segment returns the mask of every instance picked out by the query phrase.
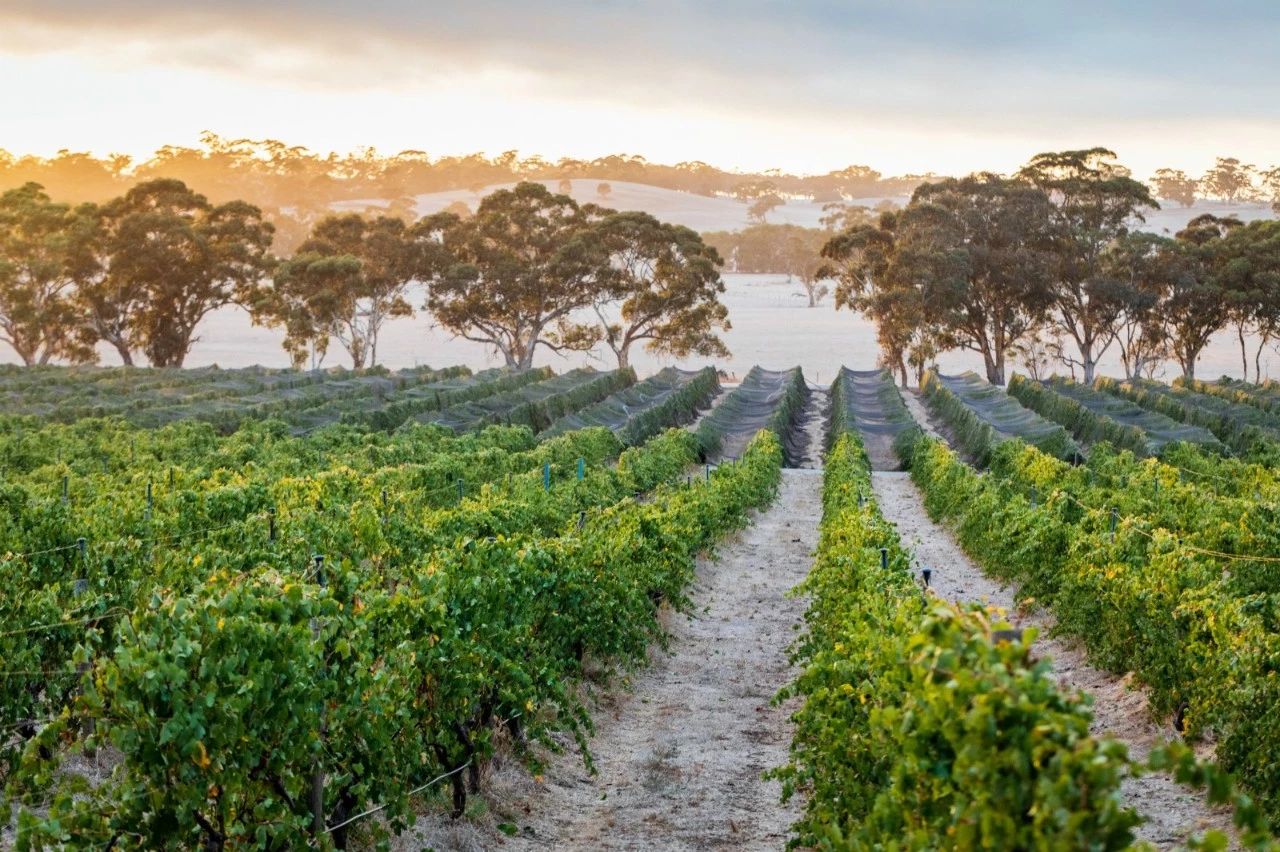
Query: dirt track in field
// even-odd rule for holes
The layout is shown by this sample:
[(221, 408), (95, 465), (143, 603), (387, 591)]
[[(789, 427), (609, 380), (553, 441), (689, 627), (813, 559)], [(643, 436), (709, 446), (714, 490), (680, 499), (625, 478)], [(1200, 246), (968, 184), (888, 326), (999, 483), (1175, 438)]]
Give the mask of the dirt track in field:
[[(772, 696), (793, 676), (786, 652), (801, 625), (806, 602), (786, 596), (810, 571), (821, 512), (821, 469), (784, 469), (778, 499), (746, 529), (723, 542), (716, 559), (699, 559), (690, 615), (669, 617), (670, 651), (652, 650), (650, 666), (635, 675), (629, 690), (613, 690), (593, 715), (596, 731), (589, 744), (599, 774), (589, 775), (574, 745), (552, 758), (540, 781), (512, 765), (497, 769), (488, 780), (488, 815), (451, 826), (428, 817), (407, 849), (429, 844), (437, 848), (534, 850), (707, 849), (783, 850), (800, 804), (780, 805), (780, 785), (762, 779), (762, 772), (786, 763), (791, 734), (788, 718), (793, 707), (771, 707)], [(823, 394), (815, 393), (806, 416), (811, 459), (820, 460)], [(504, 824), (511, 837), (495, 830)]]
[[(1026, 613), (1017, 609), (1017, 589), (989, 578), (959, 547), (950, 531), (929, 519), (920, 494), (907, 473), (878, 470), (873, 473), (873, 485), (881, 511), (887, 519), (895, 523), (904, 544), (913, 551), (920, 567), (932, 568), (932, 592), (952, 601), (983, 601), (1007, 611), (1011, 623), (1019, 627), (1036, 627), (1039, 633), (1034, 646), (1036, 653), (1051, 659), (1055, 676), (1063, 686), (1093, 696), (1093, 733), (1122, 741), (1136, 758), (1143, 759), (1154, 744), (1177, 736), (1171, 727), (1157, 724), (1148, 713), (1146, 698), (1141, 689), (1130, 689), (1130, 679), (1094, 668), (1088, 663), (1084, 649), (1067, 637), (1051, 637), (1052, 614), (1044, 612)], [(1212, 827), (1231, 832), (1230, 810), (1210, 808), (1199, 795), (1163, 774), (1153, 774), (1127, 779), (1120, 788), (1125, 801), (1147, 820), (1137, 831), (1139, 837), (1162, 849), (1180, 848), (1192, 834)], [(910, 393), (904, 395), (913, 415), (932, 435), (938, 433), (917, 396)]]

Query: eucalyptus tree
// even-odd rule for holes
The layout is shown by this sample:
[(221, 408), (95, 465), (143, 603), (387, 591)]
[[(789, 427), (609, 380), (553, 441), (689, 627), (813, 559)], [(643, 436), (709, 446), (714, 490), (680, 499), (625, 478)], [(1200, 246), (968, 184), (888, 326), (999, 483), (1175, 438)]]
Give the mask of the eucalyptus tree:
[(428, 260), (441, 256), (437, 241), (420, 239), (421, 232), (396, 217), (365, 218), (355, 213), (329, 217), (319, 222), (294, 256), (278, 266), (271, 288), (265, 288), (253, 311), (258, 322), (286, 329), (285, 347), (296, 365), (327, 352), (328, 342), (335, 339), (347, 353), (355, 370), (378, 365), (378, 341), (385, 324), (393, 318), (413, 316), (414, 311), (408, 295), (409, 286), (423, 273)]
[(214, 205), (180, 181), (162, 178), (139, 184), (101, 207), (80, 208), (81, 224), (75, 251), (76, 304), (94, 336), (114, 346), (126, 364), (132, 364), (135, 351), (141, 350), (155, 367), (180, 367), (194, 342), (197, 326), (212, 311), (233, 304), (250, 305), (273, 262), (269, 250), (274, 229), (257, 208), (240, 200)]
[(579, 206), (570, 196), (554, 194), (541, 183), (523, 182), (510, 189), (496, 191), (483, 198), (474, 215), (464, 221), (444, 213), (423, 220), (415, 227), (421, 240), (439, 245), (448, 260), (425, 271), (422, 277), (430, 282), (426, 305), (437, 323), (460, 337), (492, 346), (502, 355), (508, 367), (530, 369), (539, 347), (557, 352), (590, 350), (602, 338), (598, 323), (578, 320), (574, 313), (591, 309), (611, 286), (616, 275), (602, 231), (592, 226), (605, 214), (597, 208)]
[(611, 259), (614, 272), (594, 307), (600, 322), (602, 339), (615, 356), (620, 369), (629, 366), (631, 348), (641, 341), (650, 352), (685, 357), (694, 354), (710, 357), (726, 357), (730, 352), (716, 332), (729, 329), (728, 310), (718, 299), (726, 288), (720, 275), (721, 257), (695, 231), (683, 226), (664, 223), (644, 212), (624, 212), (607, 216), (595, 226)]
[(1083, 380), (1092, 383), (1098, 362), (1115, 340), (1118, 327), (1127, 310), (1122, 291), (1108, 279), (1103, 258), (1108, 246), (1127, 234), (1131, 224), (1143, 220), (1143, 212), (1159, 206), (1144, 183), (1133, 179), (1126, 168), (1114, 162), (1115, 153), (1104, 148), (1045, 153), (1035, 156), (1017, 175), (1044, 190), (1052, 201), (1054, 273), (1052, 325), (1058, 336), (1074, 344), (1075, 353), (1062, 349), (1059, 355), (1065, 363), (1081, 368)]
[(85, 364), (96, 359), (94, 349), (73, 303), (75, 281), (72, 264), (77, 227), (76, 216), (67, 204), (54, 203), (39, 184), (29, 182), (0, 195), (0, 340), (12, 347), (25, 365), (45, 364), (56, 359)]

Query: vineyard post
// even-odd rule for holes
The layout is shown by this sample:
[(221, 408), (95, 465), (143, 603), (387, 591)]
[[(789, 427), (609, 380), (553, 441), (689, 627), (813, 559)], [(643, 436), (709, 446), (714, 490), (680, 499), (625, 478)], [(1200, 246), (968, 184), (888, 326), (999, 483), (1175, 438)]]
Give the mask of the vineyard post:
[(585, 474), (585, 458), (579, 457), (577, 461), (577, 481), (583, 481)]
[(274, 506), (268, 508), (268, 536), (269, 542), (274, 543), (276, 540), (276, 510)]
[(464, 493), (464, 484), (462, 479), (458, 478), (456, 481), (456, 486), (457, 496), (460, 503), (463, 499)]
[(148, 522), (151, 520), (153, 512), (153, 491), (151, 481), (148, 481), (146, 488), (146, 506), (145, 517)]
[(1112, 507), (1110, 514), (1110, 534), (1113, 541), (1114, 541), (1115, 537), (1118, 515), (1118, 510)]
[(1038, 504), (1038, 492), (1036, 488), (1032, 485), (1031, 493), (1030, 504), (1033, 509), (1037, 508)]
[(170, 488), (174, 487), (175, 481), (175, 472), (172, 466), (169, 469), (168, 483)]
[[(313, 832), (318, 836), (325, 831), (324, 805), (325, 777), (320, 765), (320, 758), (317, 754), (313, 761), (311, 792), (311, 805), (313, 813)], [(324, 555), (315, 554), (314, 560), (317, 583), (321, 589), (326, 588), (327, 584), (324, 569)], [(318, 642), (321, 636), (321, 627), (318, 619), (313, 619), (311, 625), (314, 639)], [(320, 737), (323, 741), (326, 732), (326, 724), (322, 698), (320, 728)], [(322, 676), (324, 671), (324, 648), (320, 648), (320, 665)]]
[(887, 571), (889, 563), (888, 560), (888, 548), (886, 547), (879, 548), (880, 555), (881, 569)]
[[(82, 536), (77, 539), (77, 545), (79, 552), (83, 581), (79, 580), (73, 585), (74, 593), (78, 596), (86, 592), (88, 587), (87, 539)], [(83, 720), (83, 730), (88, 737), (92, 737), (96, 731), (96, 721), (91, 715)], [(92, 665), (87, 662), (77, 665), (77, 672), (82, 678)], [(91, 756), (96, 756), (96, 749), (89, 748), (85, 751)]]
[(551, 467), (550, 463), (544, 463), (543, 476), (544, 491), (549, 491), (551, 482)]
[(69, 502), (69, 475), (64, 475), (62, 481), (62, 502), (65, 504)]
[(706, 481), (710, 482), (711, 478), (711, 474), (712, 468), (711, 464), (707, 463), (705, 467), (705, 471)]

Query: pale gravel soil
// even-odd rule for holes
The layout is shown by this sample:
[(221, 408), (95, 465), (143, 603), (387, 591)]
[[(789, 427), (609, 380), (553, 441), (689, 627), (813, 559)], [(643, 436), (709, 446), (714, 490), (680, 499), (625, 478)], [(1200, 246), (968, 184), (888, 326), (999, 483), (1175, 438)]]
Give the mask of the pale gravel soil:
[[(1139, 689), (1129, 689), (1129, 678), (1097, 670), (1088, 664), (1083, 648), (1067, 637), (1051, 637), (1052, 615), (1044, 612), (1027, 613), (1017, 609), (1017, 590), (987, 577), (961, 550), (950, 531), (929, 519), (920, 494), (906, 473), (879, 471), (873, 472), (873, 485), (881, 511), (887, 519), (895, 523), (904, 544), (914, 552), (919, 567), (932, 568), (931, 588), (935, 594), (952, 601), (982, 601), (1007, 611), (1009, 621), (1017, 627), (1036, 627), (1039, 633), (1033, 646), (1035, 654), (1051, 659), (1054, 675), (1063, 686), (1093, 696), (1093, 733), (1118, 740), (1128, 746), (1130, 753), (1141, 760), (1156, 742), (1177, 736), (1170, 726), (1157, 725), (1148, 713), (1145, 694)], [(1231, 832), (1230, 810), (1209, 807), (1195, 791), (1174, 782), (1168, 775), (1154, 773), (1124, 780), (1121, 796), (1148, 821), (1137, 829), (1138, 836), (1161, 849), (1177, 848), (1196, 832), (1212, 827)]]
[[(428, 815), (398, 848), (543, 849), (781, 850), (802, 807), (798, 799), (781, 806), (779, 784), (761, 779), (762, 773), (787, 762), (794, 702), (778, 708), (770, 704), (775, 692), (794, 677), (786, 651), (802, 625), (805, 601), (786, 596), (810, 571), (821, 512), (821, 470), (784, 470), (777, 500), (746, 529), (723, 542), (716, 559), (699, 558), (689, 617), (668, 613), (669, 651), (651, 650), (651, 665), (634, 676), (630, 690), (611, 692), (594, 712), (595, 732), (589, 743), (598, 774), (589, 775), (576, 748), (570, 742), (562, 754), (550, 756), (543, 778), (537, 779), (504, 761), (486, 778), (487, 813), (477, 820), (454, 823)], [(823, 394), (814, 392), (806, 425), (812, 463), (820, 461)], [(503, 822), (518, 832), (509, 838), (496, 829)]]

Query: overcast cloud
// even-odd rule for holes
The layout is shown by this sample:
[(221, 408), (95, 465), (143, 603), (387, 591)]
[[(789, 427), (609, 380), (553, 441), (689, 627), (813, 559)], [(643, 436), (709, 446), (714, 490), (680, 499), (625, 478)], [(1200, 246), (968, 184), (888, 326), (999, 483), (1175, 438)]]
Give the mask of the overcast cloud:
[(983, 134), (1108, 133), (1121, 126), (1215, 124), (1280, 131), (1280, 4), (1273, 2), (1005, 2), (890, 0), (839, 2), (625, 0), (426, 3), (403, 0), (165, 3), (158, 0), (38, 2), (0, 0), (0, 52), (12, 57), (87, 56), (114, 69), (144, 64), (312, 90), (355, 92), (417, 91), (484, 78), (518, 94), (652, 109), (713, 110), (752, 119), (763, 115), (826, 127), (844, 120)]

